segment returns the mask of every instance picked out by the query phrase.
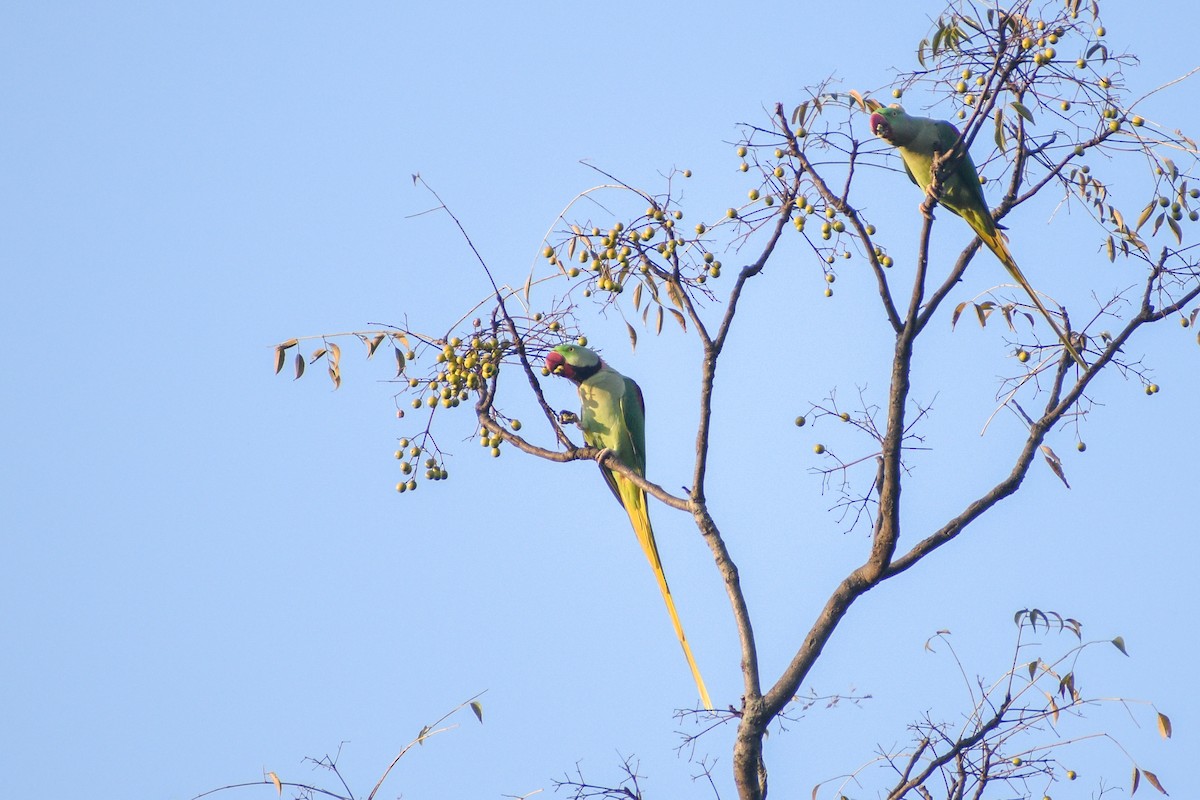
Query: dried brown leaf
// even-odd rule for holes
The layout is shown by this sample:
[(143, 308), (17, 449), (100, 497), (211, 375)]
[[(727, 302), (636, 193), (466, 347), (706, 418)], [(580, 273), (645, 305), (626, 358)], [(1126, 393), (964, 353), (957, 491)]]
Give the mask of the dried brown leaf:
[(1048, 445), (1042, 444), (1040, 448), (1046, 461), (1054, 473), (1064, 484), (1069, 490), (1070, 486), (1065, 476), (1061, 460)]
[(1168, 795), (1168, 793), (1163, 786), (1155, 774), (1148, 770), (1142, 769), (1142, 772), (1146, 778), (1158, 791), (1164, 795)]

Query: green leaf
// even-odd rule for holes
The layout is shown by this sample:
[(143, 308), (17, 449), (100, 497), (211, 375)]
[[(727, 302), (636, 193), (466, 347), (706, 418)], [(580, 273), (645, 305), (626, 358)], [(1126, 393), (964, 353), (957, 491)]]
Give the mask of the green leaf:
[(1124, 640), (1122, 636), (1118, 636), (1111, 640), (1111, 643), (1121, 652), (1128, 657), (1128, 652), (1127, 652)]
[(1141, 229), (1141, 228), (1150, 217), (1156, 207), (1156, 202), (1151, 201), (1144, 209), (1138, 219), (1138, 221), (1135, 227), (1135, 232)]
[(1032, 124), (1035, 122), (1032, 114), (1028, 108), (1023, 104), (1017, 101), (1012, 101), (1009, 105), (1021, 116), (1027, 121)]
[(1171, 230), (1174, 234), (1179, 244), (1182, 244), (1182, 232), (1178, 223), (1172, 216), (1168, 216), (1166, 220)]
[(470, 704), (471, 709), (474, 713), (481, 724), (483, 721), (482, 706), (478, 701), (471, 701)]
[(1007, 142), (1003, 126), (1004, 117), (1002, 107), (995, 108), (995, 133), (994, 138), (997, 146), (1001, 153), (1006, 153), (1007, 149)]

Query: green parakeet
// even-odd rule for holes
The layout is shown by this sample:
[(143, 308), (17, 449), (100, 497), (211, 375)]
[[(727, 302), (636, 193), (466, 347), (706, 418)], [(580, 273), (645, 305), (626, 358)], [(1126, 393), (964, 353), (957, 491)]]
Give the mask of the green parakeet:
[[(1025, 277), (1008, 249), (1003, 234), (997, 229), (984, 197), (977, 171), (969, 153), (964, 153), (953, 172), (944, 181), (938, 203), (965, 220), (989, 249), (996, 255), (1014, 280), (1023, 288), (1077, 363), (1086, 370), (1086, 363), (1046, 309)], [(924, 191), (932, 184), (932, 162), (935, 153), (948, 153), (961, 137), (957, 128), (948, 121), (910, 116), (898, 104), (876, 109), (869, 119), (873, 133), (898, 149), (910, 179)]]
[[(607, 450), (640, 475), (644, 475), (646, 463), (644, 402), (641, 391), (636, 383), (608, 366), (597, 353), (583, 346), (567, 344), (555, 347), (547, 356), (545, 365), (550, 372), (567, 378), (576, 384), (581, 402), (581, 425), (587, 445)], [(704, 707), (711, 710), (711, 701), (685, 635), (666, 579), (648, 514), (645, 492), (619, 473), (602, 467), (601, 471), (610, 489), (625, 509), (642, 548), (653, 570), (677, 636), (690, 667)]]

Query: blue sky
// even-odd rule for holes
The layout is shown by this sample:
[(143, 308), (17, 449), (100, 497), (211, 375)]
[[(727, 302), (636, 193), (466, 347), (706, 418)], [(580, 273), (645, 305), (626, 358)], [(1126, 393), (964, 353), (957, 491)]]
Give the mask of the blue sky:
[[(877, 88), (907, 68), (939, 5), (928, 3), (904, 17), (877, 1), (852, 21), (713, 5), (670, 11), (629, 3), (515, 7), (215, 3), (11, 4), (0, 12), (5, 286), (0, 317), (7, 349), (0, 505), (7, 519), (0, 573), (1, 793), (185, 798), (273, 770), (289, 781), (329, 781), (301, 759), (333, 753), (360, 793), (423, 725), (483, 689), (484, 716), (406, 756), (385, 787), (386, 795), (499, 797), (545, 789), (578, 763), (591, 781), (616, 780), (619, 753), (639, 757), (650, 796), (710, 795), (676, 745), (674, 711), (696, 699), (652, 580), (623, 516), (591, 466), (485, 456), (464, 413), (446, 429), (452, 480), (398, 496), (395, 440), (413, 431), (395, 416), (387, 365), (364, 362), (355, 342), (345, 342), (341, 391), (315, 373), (296, 383), (271, 373), (271, 345), (293, 336), (362, 329), (383, 321), (436, 330), (488, 291), (464, 241), (409, 176), (419, 171), (456, 211), (490, 265), (510, 283), (523, 281), (560, 209), (598, 179), (581, 158), (655, 190), (671, 167), (693, 168), (694, 218), (715, 218), (749, 188), (732, 151), (740, 128), (833, 73), (845, 88)], [(1172, 789), (1190, 779), (1200, 719), (1190, 668), (1196, 662), (1195, 399), (1200, 393), (1196, 337), (1171, 322), (1138, 342), (1163, 390), (1153, 398), (1115, 372), (1099, 381), (1078, 454), (1074, 429), (1053, 435), (1073, 489), (1036, 464), (1024, 487), (961, 540), (855, 606), (807, 684), (820, 694), (870, 693), (870, 702), (811, 713), (767, 744), (777, 790), (791, 795), (867, 762), (878, 746), (906, 740), (905, 723), (934, 708), (953, 718), (964, 699), (956, 668), (921, 647), (937, 629), (951, 629), (968, 672), (996, 676), (1011, 656), (1012, 612), (1032, 605), (1081, 618), (1091, 639), (1125, 635), (1132, 659), (1099, 650), (1087, 678), (1098, 694), (1154, 700), (1175, 722), (1175, 740), (1159, 742), (1148, 714), (1095, 716)], [(827, 301), (819, 271), (795, 249), (752, 287), (718, 385), (712, 505), (741, 567), (768, 676), (783, 666), (832, 587), (868, 547), (861, 531), (846, 533), (812, 468), (814, 442), (851, 457), (868, 446), (829, 422), (797, 430), (791, 420), (835, 391), (840, 404), (882, 396), (890, 349), (865, 276), (846, 269)], [(945, 322), (936, 347), (917, 367), (915, 398), (935, 406), (905, 499), (913, 538), (1007, 471), (1021, 428), (1005, 415), (979, 438), (1006, 361), (1001, 331)], [(651, 478), (671, 488), (689, 480), (696, 388), (697, 345), (671, 329), (630, 351), (620, 320), (592, 318), (588, 336), (647, 392)], [(651, 510), (677, 603), (715, 701), (736, 704), (741, 688), (733, 627), (712, 560), (684, 516)], [(1108, 264), (1093, 237), (1064, 253), (1058, 231), (1031, 213), (1011, 238), (1035, 285), (1080, 303), (1138, 280), (1132, 267)], [(1152, 17), (1111, 4), (1109, 41), (1143, 56), (1128, 78), (1136, 95), (1194, 68), (1194, 9), (1172, 1)], [(914, 226), (919, 195), (898, 175), (881, 172), (871, 211), (895, 229)], [(1195, 79), (1146, 104), (1147, 118), (1196, 134)], [(1081, 780), (1055, 796), (1091, 797), (1103, 765), (1112, 784), (1129, 778), (1118, 750), (1094, 747)], [(727, 775), (730, 729), (700, 742)], [(575, 407), (569, 384), (546, 383), (553, 404)], [(947, 247), (965, 244), (963, 229), (939, 226)], [(1135, 174), (1116, 172), (1116, 184), (1137, 194)]]

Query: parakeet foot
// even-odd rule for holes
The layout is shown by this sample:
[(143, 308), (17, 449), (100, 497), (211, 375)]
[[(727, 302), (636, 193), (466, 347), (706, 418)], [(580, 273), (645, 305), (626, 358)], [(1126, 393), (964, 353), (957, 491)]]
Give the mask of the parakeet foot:
[(560, 411), (558, 417), (559, 425), (570, 425), (572, 424), (579, 425), (579, 419), (577, 415), (570, 411)]

